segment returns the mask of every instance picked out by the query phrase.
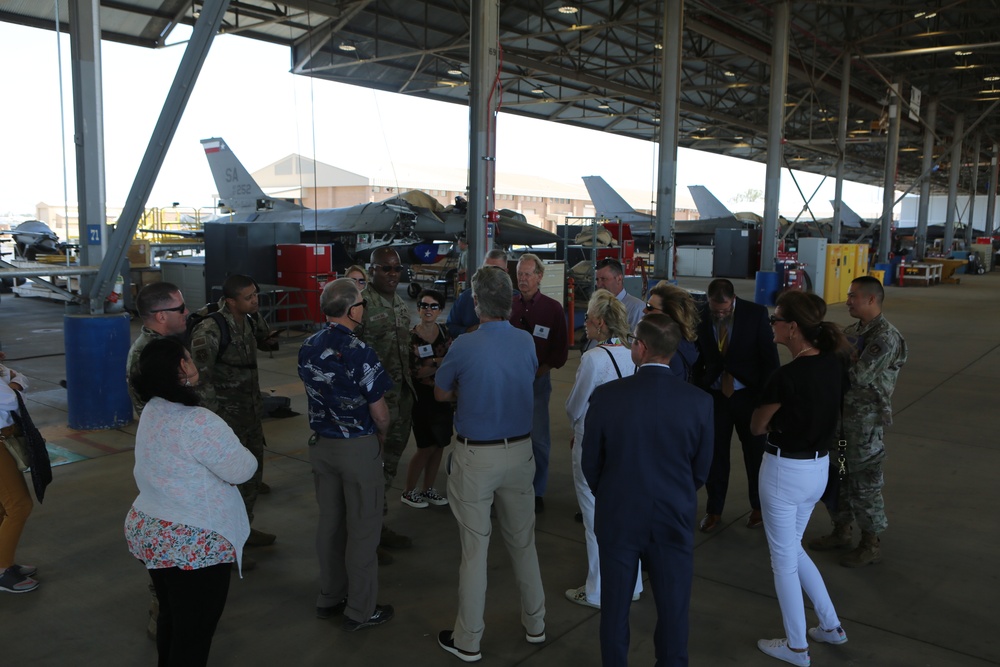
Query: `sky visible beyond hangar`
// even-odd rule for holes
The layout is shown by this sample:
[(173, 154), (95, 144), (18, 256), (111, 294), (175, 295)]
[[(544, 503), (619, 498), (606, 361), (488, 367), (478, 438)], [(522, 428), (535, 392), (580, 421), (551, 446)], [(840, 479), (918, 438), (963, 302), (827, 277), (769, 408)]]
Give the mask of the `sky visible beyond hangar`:
[[(295, 152), (385, 182), (392, 182), (394, 163), (463, 168), (468, 164), (468, 107), (381, 92), (291, 75), (289, 49), (233, 35), (216, 37), (146, 207), (164, 207), (176, 202), (191, 208), (212, 206), (215, 189), (199, 140), (221, 135), (251, 172)], [(75, 163), (69, 36), (61, 36), (65, 122), (60, 117), (56, 33), (0, 22), (0, 61), (6, 63), (2, 84), (4, 101), (0, 109), (0, 215), (33, 215), (36, 203), (60, 204), (64, 201), (61, 126), (65, 123), (68, 199), (76, 202)], [(650, 208), (656, 173), (656, 144), (502, 113), (498, 123), (497, 170), (577, 183), (583, 175), (602, 175), (614, 188), (650, 193), (644, 200), (630, 202), (637, 208)], [(123, 206), (184, 48), (183, 44), (155, 50), (106, 42), (102, 42), (107, 203), (116, 207)], [(762, 212), (763, 200), (754, 205), (732, 203), (733, 198), (751, 188), (764, 190), (765, 165), (681, 148), (679, 156), (678, 186), (705, 185), (731, 209)], [(795, 171), (807, 198), (820, 186), (811, 206), (816, 217), (830, 216), (835, 179)], [(881, 210), (881, 188), (845, 182), (845, 202), (864, 217), (877, 217)], [(781, 213), (793, 219), (804, 205), (787, 170), (782, 170)], [(183, 40), (189, 29), (180, 27), (171, 40)]]

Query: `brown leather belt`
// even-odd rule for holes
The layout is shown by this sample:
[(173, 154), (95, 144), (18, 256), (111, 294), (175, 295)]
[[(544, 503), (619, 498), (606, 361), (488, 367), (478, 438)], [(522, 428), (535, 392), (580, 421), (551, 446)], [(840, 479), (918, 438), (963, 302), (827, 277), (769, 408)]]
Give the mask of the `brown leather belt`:
[(530, 433), (513, 437), (512, 437), (489, 440), (472, 440), (460, 435), (456, 436), (458, 441), (463, 444), (472, 446), (509, 444), (513, 442), (521, 441), (530, 438)]
[(0, 428), (0, 436), (6, 437), (9, 436), (18, 436), (22, 434), (20, 427), (16, 423), (8, 426)]

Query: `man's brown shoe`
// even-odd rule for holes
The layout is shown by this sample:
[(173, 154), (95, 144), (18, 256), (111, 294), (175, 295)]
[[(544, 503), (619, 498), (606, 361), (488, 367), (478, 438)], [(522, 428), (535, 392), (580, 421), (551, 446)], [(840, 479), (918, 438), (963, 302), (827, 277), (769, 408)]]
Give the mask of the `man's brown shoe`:
[(749, 516), (746, 524), (747, 528), (754, 529), (762, 527), (763, 525), (762, 513), (760, 509), (752, 510)]
[(721, 520), (721, 515), (708, 513), (704, 516), (699, 525), (699, 530), (704, 533), (708, 533), (712, 531), (717, 527)]

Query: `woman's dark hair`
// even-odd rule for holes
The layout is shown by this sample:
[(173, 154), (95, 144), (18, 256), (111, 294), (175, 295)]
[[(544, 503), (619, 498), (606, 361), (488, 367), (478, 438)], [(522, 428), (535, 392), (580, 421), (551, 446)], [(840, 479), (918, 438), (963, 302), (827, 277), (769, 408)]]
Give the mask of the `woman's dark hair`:
[(424, 289), (417, 295), (417, 302), (419, 303), (423, 298), (427, 297), (433, 300), (443, 309), (445, 306), (445, 300), (446, 298), (444, 294), (437, 290), (431, 289)]
[(149, 342), (140, 353), (138, 371), (132, 379), (133, 385), (141, 399), (146, 402), (156, 396), (172, 402), (195, 407), (200, 403), (194, 388), (182, 386), (180, 378), (180, 365), (188, 351), (178, 339), (170, 337), (163, 337)]
[(816, 294), (793, 290), (781, 293), (776, 302), (776, 306), (780, 306), (784, 320), (795, 322), (805, 338), (821, 352), (834, 352), (848, 357), (851, 352), (850, 345), (839, 326), (823, 319), (827, 311), (827, 303)]

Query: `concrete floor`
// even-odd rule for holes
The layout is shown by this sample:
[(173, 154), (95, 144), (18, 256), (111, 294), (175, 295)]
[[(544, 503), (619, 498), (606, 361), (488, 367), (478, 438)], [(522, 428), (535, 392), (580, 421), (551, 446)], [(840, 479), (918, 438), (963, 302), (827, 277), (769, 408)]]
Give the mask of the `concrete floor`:
[[(889, 430), (885, 493), (891, 528), (883, 536), (884, 563), (855, 571), (839, 567), (834, 553), (814, 554), (851, 641), (843, 646), (813, 645), (813, 665), (954, 666), (1000, 664), (1000, 644), (994, 623), (1000, 615), (1000, 530), (988, 500), (1000, 464), (995, 409), (1000, 366), (1000, 273), (962, 277), (962, 285), (887, 289), (886, 314), (906, 336), (911, 351), (894, 398), (895, 425)], [(150, 665), (157, 660), (153, 643), (145, 637), (148, 575), (126, 550), (121, 523), (136, 493), (132, 476), (135, 424), (116, 430), (81, 432), (67, 428), (61, 304), (4, 295), (0, 304), (0, 337), (10, 365), (33, 379), (28, 405), (56, 455), (72, 462), (57, 467), (44, 505), (36, 505), (19, 547), (18, 560), (38, 565), (42, 587), (27, 595), (0, 595), (0, 627), (5, 631), (0, 665)], [(459, 548), (454, 520), (447, 508), (411, 509), (391, 496), (387, 524), (413, 537), (414, 548), (395, 552), (396, 562), (380, 571), (380, 601), (396, 606), (396, 619), (381, 627), (351, 635), (314, 616), (317, 570), (313, 545), (316, 509), (306, 449), (307, 421), (304, 416), (264, 423), (268, 445), (264, 475), (274, 492), (258, 501), (256, 526), (279, 534), (275, 546), (250, 550), (260, 567), (234, 583), (213, 646), (212, 665), (459, 665), (436, 645), (437, 631), (452, 627), (456, 607)], [(583, 584), (586, 566), (582, 526), (572, 521), (575, 510), (568, 447), (570, 432), (562, 409), (580, 358), (574, 351), (566, 367), (554, 373), (552, 464), (546, 512), (537, 518), (536, 539), (547, 596), (547, 643), (535, 647), (524, 642), (509, 560), (498, 540), (494, 540), (483, 652), (486, 665), (598, 665), (599, 612), (566, 602), (563, 591)], [(692, 665), (775, 665), (754, 647), (757, 639), (783, 636), (763, 532), (744, 528), (748, 507), (738, 445), (734, 447), (734, 468), (724, 528), (708, 536), (697, 533), (690, 647)], [(305, 400), (294, 366), (300, 337), (290, 337), (273, 357), (260, 359), (262, 389), (291, 397), (294, 410), (305, 413)], [(655, 605), (648, 592), (633, 606), (630, 656), (634, 665), (652, 664)], [(822, 534), (829, 527), (825, 510), (817, 508), (806, 537)], [(830, 319), (849, 323), (845, 305), (831, 305)], [(753, 298), (753, 281), (736, 281), (741, 296)], [(707, 279), (681, 279), (681, 286), (705, 289)]]

